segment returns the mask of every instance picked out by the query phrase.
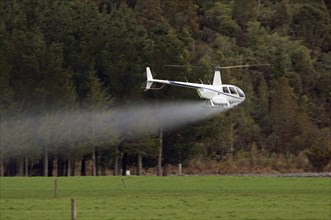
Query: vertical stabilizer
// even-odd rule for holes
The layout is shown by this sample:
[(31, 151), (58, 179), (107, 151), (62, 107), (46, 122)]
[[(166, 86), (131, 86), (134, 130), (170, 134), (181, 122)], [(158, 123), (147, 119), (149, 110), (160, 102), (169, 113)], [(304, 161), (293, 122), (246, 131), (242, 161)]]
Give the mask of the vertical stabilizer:
[(215, 71), (214, 75), (213, 84), (214, 86), (221, 85), (222, 83), (221, 77), (220, 68), (216, 68)]
[(150, 89), (151, 86), (153, 82), (153, 77), (151, 71), (149, 67), (146, 67), (146, 68), (147, 81), (145, 91), (149, 89)]

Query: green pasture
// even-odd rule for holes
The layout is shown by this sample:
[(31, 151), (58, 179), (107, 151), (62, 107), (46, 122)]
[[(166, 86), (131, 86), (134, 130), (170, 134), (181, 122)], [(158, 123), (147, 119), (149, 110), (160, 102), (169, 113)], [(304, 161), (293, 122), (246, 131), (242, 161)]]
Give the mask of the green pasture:
[(0, 177), (1, 194), (0, 213), (0, 219), (70, 219), (71, 198), (75, 198), (77, 203), (77, 220), (86, 219), (208, 219), (307, 219), (331, 219), (331, 178), (301, 178), (279, 177), (233, 177), (211, 176), (139, 177), (134, 176), (126, 177), (64, 177), (58, 178), (58, 189), (57, 196), (54, 195), (54, 177)]

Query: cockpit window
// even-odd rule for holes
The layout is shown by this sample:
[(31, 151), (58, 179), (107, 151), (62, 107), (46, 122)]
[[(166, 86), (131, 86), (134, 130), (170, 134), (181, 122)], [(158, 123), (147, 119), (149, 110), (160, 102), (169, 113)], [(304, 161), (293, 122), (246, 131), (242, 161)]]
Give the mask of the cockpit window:
[(233, 87), (229, 87), (231, 94), (237, 94), (236, 89)]
[(229, 93), (228, 87), (223, 87), (223, 92), (225, 93)]
[(238, 88), (237, 87), (237, 91), (240, 97), (244, 97), (244, 93)]

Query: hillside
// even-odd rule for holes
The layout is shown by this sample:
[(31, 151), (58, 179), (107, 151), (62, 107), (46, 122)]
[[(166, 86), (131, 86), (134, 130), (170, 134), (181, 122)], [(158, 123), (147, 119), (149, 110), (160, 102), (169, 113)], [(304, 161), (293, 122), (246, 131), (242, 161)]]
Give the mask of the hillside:
[[(331, 167), (330, 123), (331, 101), (331, 40), (330, 1), (324, 0), (255, 0), (180, 0), (108, 0), (37, 1), (22, 0), (18, 1), (1, 1), (0, 55), (1, 155), (1, 175), (99, 175), (109, 173), (119, 174), (121, 160), (123, 170), (138, 166), (138, 174), (157, 167), (159, 176), (161, 164), (166, 175), (167, 168), (181, 163), (191, 173), (285, 172), (330, 171)], [(126, 121), (136, 126), (129, 129), (120, 123), (113, 127), (109, 126), (110, 118), (101, 112), (118, 113), (117, 107), (127, 103), (134, 111), (141, 111), (143, 103), (184, 103), (199, 100), (195, 91), (167, 86), (161, 90), (144, 92), (140, 85), (145, 81), (145, 67), (149, 66), (160, 78), (183, 81), (185, 76), (191, 82), (207, 81), (212, 79), (214, 66), (242, 65), (240, 64), (271, 64), (266, 66), (226, 70), (222, 72), (224, 82), (236, 85), (244, 90), (246, 97), (245, 103), (232, 110), (214, 115), (198, 122), (192, 121), (167, 129), (159, 122), (145, 124), (143, 118), (148, 117), (148, 112), (138, 116), (140, 121)], [(169, 67), (169, 65), (182, 65), (183, 67)], [(123, 115), (121, 119), (130, 120)]]

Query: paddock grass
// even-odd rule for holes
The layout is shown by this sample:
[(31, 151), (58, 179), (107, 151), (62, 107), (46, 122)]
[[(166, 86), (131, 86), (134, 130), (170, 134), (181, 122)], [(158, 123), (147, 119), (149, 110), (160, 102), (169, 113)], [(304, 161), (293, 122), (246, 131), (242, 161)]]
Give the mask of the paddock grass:
[(86, 219), (220, 219), (310, 219), (331, 219), (331, 178), (300, 178), (278, 177), (233, 177), (209, 176), (139, 177), (135, 176), (125, 177), (107, 177), (64, 177), (58, 178), (58, 195), (54, 198), (54, 177), (0, 177), (1, 197), (0, 219), (70, 219), (70, 206), (71, 198), (76, 198), (77, 204), (77, 220)]

